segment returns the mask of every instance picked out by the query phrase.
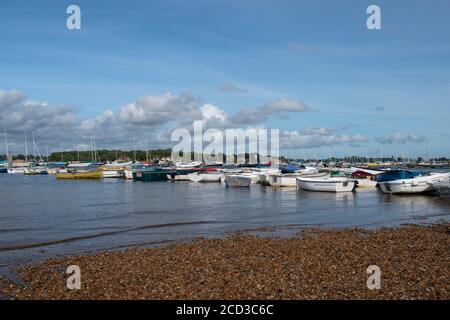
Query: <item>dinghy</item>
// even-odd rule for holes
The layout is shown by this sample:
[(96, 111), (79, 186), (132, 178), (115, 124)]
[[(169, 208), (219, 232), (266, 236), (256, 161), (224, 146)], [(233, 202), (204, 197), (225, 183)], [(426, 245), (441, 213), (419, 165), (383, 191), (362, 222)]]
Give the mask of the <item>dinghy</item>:
[(26, 170), (26, 168), (24, 167), (17, 167), (13, 168), (8, 168), (7, 171), (8, 174), (25, 174)]
[(359, 171), (355, 171), (351, 174), (351, 178), (355, 179), (357, 187), (376, 187), (377, 183), (377, 181), (372, 179), (375, 177), (370, 173), (366, 171), (358, 170)]
[(297, 188), (310, 191), (333, 192), (350, 192), (354, 190), (355, 184), (355, 180), (341, 177), (319, 178), (313, 178), (297, 177)]
[(224, 180), (227, 187), (250, 187), (250, 185), (252, 181), (251, 177), (250, 177), (243, 175), (228, 175), (230, 176), (226, 176)]
[(428, 175), (424, 175), (413, 178), (405, 179), (401, 179), (390, 181), (379, 182), (379, 186), (384, 193), (421, 193), (435, 190), (435, 184), (446, 181), (450, 181), (450, 173), (431, 173)]
[(57, 179), (101, 179), (102, 177), (102, 172), (100, 171), (88, 171), (86, 172), (64, 173), (57, 173), (56, 176)]
[(270, 185), (274, 187), (297, 187), (297, 178), (322, 178), (322, 179), (331, 177), (329, 172), (317, 172), (319, 173), (305, 174), (306, 173), (300, 174), (284, 174), (286, 175), (278, 174), (271, 174), (268, 176), (268, 180), (269, 184)]
[(181, 169), (177, 170), (168, 174), (167, 175), (167, 179), (173, 182), (178, 181), (190, 181), (189, 176), (187, 175), (200, 171), (197, 169)]
[(296, 178), (299, 176), (295, 174), (269, 174), (268, 177), (268, 182), (270, 186), (275, 187), (296, 187)]
[(196, 173), (192, 173), (188, 174), (188, 177), (190, 181), (195, 182), (220, 182), (223, 175), (222, 173), (218, 172), (202, 173), (198, 172)]

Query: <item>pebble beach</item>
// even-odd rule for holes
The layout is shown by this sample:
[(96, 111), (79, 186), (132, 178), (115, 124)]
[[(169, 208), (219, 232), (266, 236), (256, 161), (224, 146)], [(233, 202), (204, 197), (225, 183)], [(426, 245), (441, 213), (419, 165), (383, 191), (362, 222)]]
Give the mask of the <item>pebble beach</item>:
[[(397, 299), (450, 299), (449, 273), (450, 269), (450, 223), (430, 225), (407, 225), (395, 228), (368, 229), (310, 229), (301, 231), (290, 237), (268, 237), (244, 232), (232, 234), (224, 238), (196, 238), (190, 241), (157, 248), (140, 248), (53, 259), (39, 264), (20, 267), (16, 272), (20, 281), (0, 280), (0, 293), (8, 299)], [(78, 265), (81, 270), (81, 290), (69, 290), (66, 285), (67, 277), (66, 270), (69, 265)], [(368, 290), (367, 285), (367, 268), (371, 265), (377, 265), (381, 271), (381, 289)]]

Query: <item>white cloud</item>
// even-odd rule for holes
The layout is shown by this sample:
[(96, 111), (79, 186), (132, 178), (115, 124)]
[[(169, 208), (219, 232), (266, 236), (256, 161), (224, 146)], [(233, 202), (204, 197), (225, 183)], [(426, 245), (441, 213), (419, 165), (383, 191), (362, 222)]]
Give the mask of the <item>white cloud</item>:
[(311, 127), (292, 131), (284, 131), (280, 139), (282, 146), (286, 148), (290, 146), (292, 149), (309, 148), (313, 148), (343, 144), (351, 144), (367, 142), (368, 138), (359, 134), (339, 134), (335, 129), (319, 127)]
[(426, 140), (425, 136), (420, 136), (414, 133), (405, 134), (400, 132), (394, 132), (388, 136), (380, 136), (375, 138), (375, 139), (378, 143), (385, 144), (390, 144), (399, 143), (403, 144), (408, 142), (415, 143), (422, 143), (426, 142)]

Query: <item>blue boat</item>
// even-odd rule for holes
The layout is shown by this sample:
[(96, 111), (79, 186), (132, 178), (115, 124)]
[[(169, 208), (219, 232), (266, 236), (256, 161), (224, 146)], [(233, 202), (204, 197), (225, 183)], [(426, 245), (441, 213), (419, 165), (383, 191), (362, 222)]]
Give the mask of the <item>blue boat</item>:
[(406, 179), (411, 179), (423, 175), (423, 173), (419, 172), (415, 172), (407, 170), (391, 170), (385, 172), (378, 175), (377, 176), (377, 181), (380, 182), (392, 181)]
[(284, 165), (280, 166), (281, 173), (285, 174), (290, 173), (294, 173), (295, 171), (300, 169), (301, 168), (297, 165), (291, 164), (286, 164), (288, 165)]

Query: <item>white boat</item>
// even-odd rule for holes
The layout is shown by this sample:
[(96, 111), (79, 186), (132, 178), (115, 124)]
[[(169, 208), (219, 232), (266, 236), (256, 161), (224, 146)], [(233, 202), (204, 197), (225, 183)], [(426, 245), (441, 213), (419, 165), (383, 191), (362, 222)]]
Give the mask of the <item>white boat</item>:
[(67, 169), (61, 168), (51, 168), (47, 169), (48, 174), (53, 175), (60, 173), (68, 173)]
[(188, 174), (188, 177), (190, 181), (195, 182), (220, 182), (222, 177), (223, 177), (223, 174), (219, 172), (213, 172), (211, 173), (192, 173)]
[(224, 180), (227, 187), (250, 187), (250, 185), (252, 181), (251, 177), (243, 175), (228, 175), (230, 176), (226, 176)]
[(128, 166), (132, 166), (133, 165), (133, 161), (125, 162), (120, 162), (116, 160), (117, 161), (115, 161), (111, 163), (107, 163), (102, 166), (105, 167), (114, 167), (116, 168), (121, 167), (123, 168)]
[(317, 172), (319, 173), (304, 174), (306, 173), (300, 174), (269, 174), (268, 177), (268, 182), (270, 186), (277, 187), (297, 187), (297, 178), (301, 177), (308, 178), (329, 178), (330, 174), (327, 172)]
[(14, 168), (8, 168), (7, 171), (8, 174), (25, 174), (25, 173), (27, 169), (28, 168), (22, 167), (24, 168), (18, 167)]
[(379, 182), (379, 186), (384, 193), (419, 193), (431, 191), (435, 190), (435, 184), (446, 181), (450, 181), (450, 172), (446, 173), (431, 173), (428, 175), (420, 176), (415, 178), (407, 179), (403, 179), (391, 181)]
[(351, 167), (351, 168), (346, 170), (350, 173), (351, 173), (359, 171), (364, 172), (370, 175), (375, 176), (384, 172), (384, 171), (377, 170), (373, 170), (361, 168), (355, 167)]
[(202, 162), (194, 161), (190, 162), (180, 162), (175, 164), (176, 168), (179, 169), (185, 169), (198, 167), (202, 165)]
[(124, 170), (109, 170), (104, 168), (102, 172), (103, 176), (103, 178), (122, 178), (124, 175)]
[(188, 174), (167, 174), (167, 179), (171, 181), (190, 181)]
[(86, 163), (76, 162), (72, 162), (74, 163), (69, 163), (67, 166), (67, 168), (86, 168), (91, 166), (93, 164), (91, 163)]
[(318, 169), (316, 167), (308, 166), (304, 166), (304, 168), (297, 170), (294, 172), (301, 174), (315, 174), (319, 173)]
[(126, 179), (130, 179), (133, 180), (133, 169), (129, 168), (125, 168), (127, 169), (124, 169), (124, 175)]
[(264, 185), (270, 185), (269, 178), (270, 175), (275, 174), (281, 174), (281, 171), (278, 169), (273, 168), (269, 168), (265, 169), (261, 168), (262, 169), (256, 169), (256, 173), (259, 177), (259, 183), (263, 184)]
[(268, 182), (270, 186), (275, 187), (296, 187), (296, 181), (297, 175), (293, 174), (284, 174), (286, 175), (278, 174), (269, 174), (268, 177)]
[(355, 180), (342, 177), (318, 178), (313, 178), (297, 177), (297, 188), (310, 191), (333, 192), (349, 192), (354, 190), (355, 184)]
[(373, 188), (377, 186), (377, 181), (375, 180), (370, 179), (366, 178), (357, 178), (355, 179), (356, 183), (357, 188), (358, 187), (369, 188)]

